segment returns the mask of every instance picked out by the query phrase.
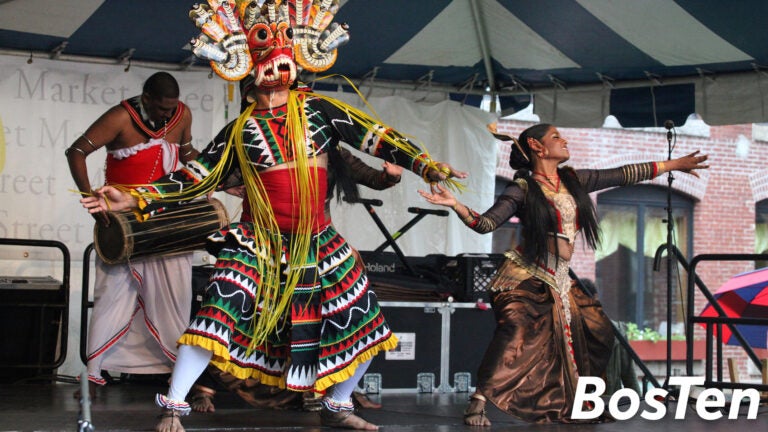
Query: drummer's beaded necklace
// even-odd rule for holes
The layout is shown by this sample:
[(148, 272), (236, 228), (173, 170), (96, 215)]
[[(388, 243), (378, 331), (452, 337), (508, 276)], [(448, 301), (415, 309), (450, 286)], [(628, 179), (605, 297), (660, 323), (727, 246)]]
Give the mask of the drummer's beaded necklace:
[[(149, 176), (147, 180), (147, 183), (151, 183), (153, 181), (157, 166), (158, 166), (163, 154), (162, 146), (159, 152), (158, 151), (158, 156), (153, 166)], [(163, 134), (162, 141), (166, 141), (167, 129), (167, 120), (164, 121), (163, 130)]]
[[(141, 116), (143, 121), (150, 124), (154, 127), (154, 122), (150, 119), (148, 114), (145, 109), (144, 104), (142, 99), (139, 99), (140, 111)], [(155, 161), (146, 183), (150, 183), (153, 181), (155, 172), (158, 165), (163, 154), (162, 147), (158, 153), (158, 157)], [(162, 141), (165, 142), (167, 133), (167, 124), (168, 120), (164, 118), (163, 123), (163, 132)]]

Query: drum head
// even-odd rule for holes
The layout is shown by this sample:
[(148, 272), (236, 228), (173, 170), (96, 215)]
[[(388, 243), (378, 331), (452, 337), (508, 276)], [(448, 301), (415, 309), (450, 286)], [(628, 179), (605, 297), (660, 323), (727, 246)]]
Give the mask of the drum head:
[[(100, 258), (105, 262), (109, 264), (113, 264), (125, 261), (130, 256), (130, 252), (133, 248), (133, 238), (130, 234), (130, 226), (126, 221), (125, 214), (108, 212), (107, 214), (110, 222), (109, 226), (104, 226), (101, 222), (97, 222), (94, 228), (94, 242), (95, 248)], [(128, 217), (133, 217), (130, 213)]]

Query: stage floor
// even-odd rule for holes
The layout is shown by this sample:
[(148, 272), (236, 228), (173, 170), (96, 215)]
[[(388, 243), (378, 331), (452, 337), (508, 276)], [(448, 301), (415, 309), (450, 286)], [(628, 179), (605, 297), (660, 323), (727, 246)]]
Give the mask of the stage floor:
[[(534, 425), (515, 420), (492, 407), (487, 414), (493, 423), (491, 428), (471, 428), (464, 425), (462, 415), (468, 395), (464, 393), (384, 393), (370, 398), (383, 404), (383, 409), (361, 411), (361, 416), (379, 425), (382, 431), (411, 431), (415, 432), (436, 431), (447, 432), (473, 430), (502, 431), (566, 431), (635, 432), (697, 432), (705, 429), (709, 432), (768, 431), (768, 405), (760, 406), (756, 420), (747, 420), (745, 408), (737, 420), (722, 419), (714, 421), (701, 420), (692, 406), (685, 409), (685, 420), (674, 420), (675, 403), (671, 401), (665, 420), (649, 421), (636, 416), (630, 420), (599, 424), (575, 425)], [(66, 383), (26, 383), (22, 384), (0, 384), (0, 431), (77, 431), (80, 412), (80, 402), (72, 397), (79, 385)], [(317, 413), (298, 411), (282, 411), (252, 408), (236, 396), (221, 391), (216, 398), (217, 411), (211, 414), (193, 413), (184, 419), (184, 425), (188, 431), (330, 431), (333, 429), (321, 427)], [(103, 387), (91, 405), (91, 421), (96, 431), (152, 431), (159, 411), (153, 404), (154, 393), (164, 390), (163, 386), (150, 383), (121, 383)]]

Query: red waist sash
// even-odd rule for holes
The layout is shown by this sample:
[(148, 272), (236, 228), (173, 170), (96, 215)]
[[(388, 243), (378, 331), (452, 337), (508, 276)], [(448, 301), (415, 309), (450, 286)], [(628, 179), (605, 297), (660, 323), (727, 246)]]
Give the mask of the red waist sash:
[(108, 153), (106, 160), (106, 184), (137, 185), (148, 184), (158, 179), (164, 175), (163, 158), (161, 145), (157, 145), (144, 149), (129, 157), (122, 159), (118, 159)]
[[(295, 168), (275, 170), (259, 173), (278, 225), (281, 231), (295, 231), (298, 225), (299, 213), (299, 204), (295, 189), (294, 181), (291, 177), (291, 173)], [(317, 185), (311, 170), (310, 173), (310, 188), (314, 190), (316, 194), (309, 194), (315, 198), (310, 204), (310, 216), (314, 222), (312, 228), (313, 233), (318, 232), (331, 222), (325, 218), (324, 206), (327, 194), (327, 172), (325, 168), (317, 168)], [(253, 222), (250, 206), (246, 197), (243, 203), (241, 222)]]

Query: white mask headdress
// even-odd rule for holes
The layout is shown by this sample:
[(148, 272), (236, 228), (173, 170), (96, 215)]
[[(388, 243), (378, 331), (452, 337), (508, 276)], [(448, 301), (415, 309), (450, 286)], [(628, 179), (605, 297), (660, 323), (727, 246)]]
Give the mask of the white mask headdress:
[(225, 80), (235, 81), (243, 78), (252, 71), (258, 87), (266, 88), (287, 87), (295, 81), (298, 73), (297, 66), (312, 72), (321, 72), (331, 67), (336, 60), (338, 47), (350, 39), (346, 25), (331, 22), (339, 7), (338, 0), (264, 0), (260, 2), (253, 0), (208, 0), (207, 4), (195, 4), (188, 15), (201, 30), (201, 34), (190, 42), (196, 56), (210, 61), (212, 69)]

